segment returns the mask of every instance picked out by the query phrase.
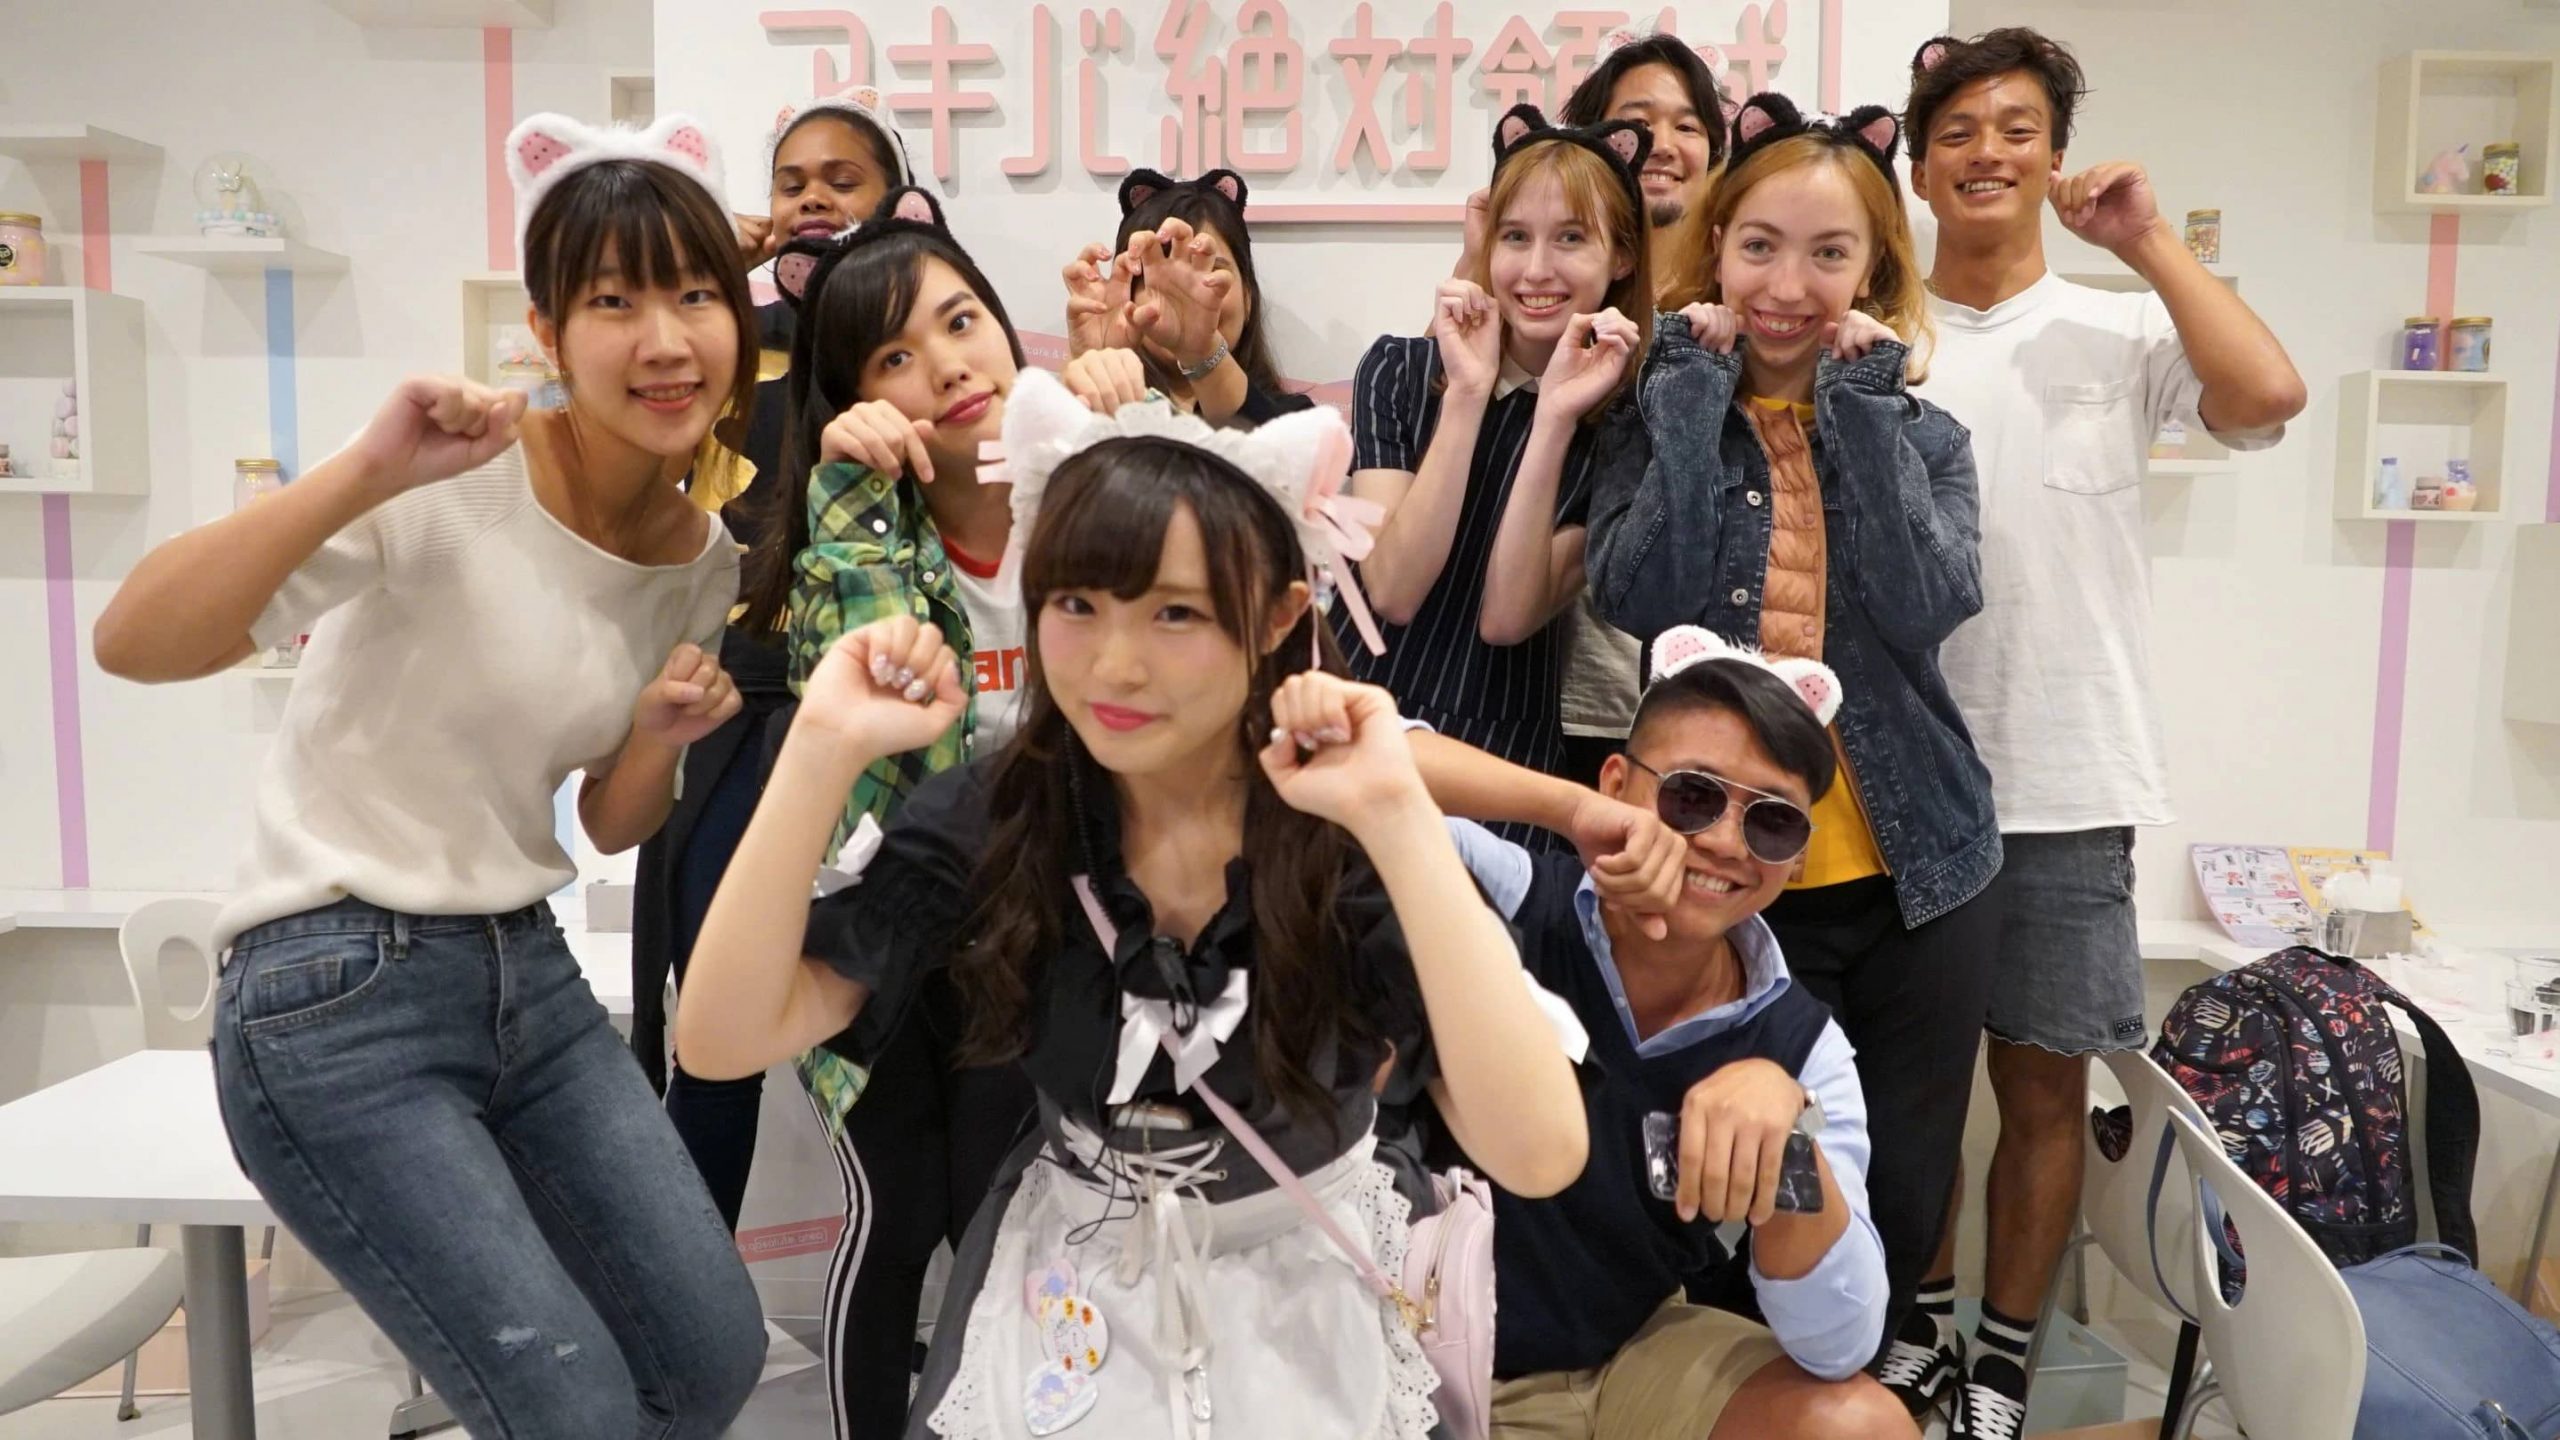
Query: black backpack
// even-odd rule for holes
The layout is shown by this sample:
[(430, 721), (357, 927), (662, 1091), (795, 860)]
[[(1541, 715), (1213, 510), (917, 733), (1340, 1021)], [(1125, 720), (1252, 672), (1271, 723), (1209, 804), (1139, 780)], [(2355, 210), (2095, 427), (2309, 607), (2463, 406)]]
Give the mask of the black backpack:
[(2298, 946), (2193, 985), (2177, 999), (2163, 1022), (2152, 1057), (2196, 1099), (2232, 1161), (2287, 1210), (2334, 1263), (2346, 1268), (2418, 1242), (2402, 1051), (2387, 1006), (2403, 1010), (2421, 1036), (2429, 1073), (2426, 1109), (2428, 1179), (2439, 1240), (2470, 1258), (2478, 1255), (2470, 1198), (2479, 1127), (2478, 1100), (2469, 1069), (2438, 1024), (2403, 995), (2357, 963)]

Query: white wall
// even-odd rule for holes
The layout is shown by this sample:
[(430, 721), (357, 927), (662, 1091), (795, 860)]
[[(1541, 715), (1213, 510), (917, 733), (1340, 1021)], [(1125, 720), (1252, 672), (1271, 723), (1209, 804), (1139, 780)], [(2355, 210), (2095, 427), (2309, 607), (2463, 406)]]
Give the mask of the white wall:
[[(2066, 168), (2128, 158), (2149, 167), (2165, 212), (2222, 208), (2225, 267), (2289, 348), (2312, 398), (2278, 450), (2242, 460), (2239, 475), (2150, 482), (2155, 594), (2154, 661), (2181, 824), (2146, 833), (2139, 855), (2145, 913), (2202, 915), (2186, 860), (2189, 843), (2237, 840), (2348, 847), (2365, 843), (2384, 565), (2383, 525), (2331, 521), (2341, 376), (2387, 364), (2401, 318), (2427, 310), (2427, 217), (2377, 216), (2371, 208), (2377, 67), (2418, 48), (2560, 51), (2560, 16), (2510, 0), (2433, 0), (2427, 3), (2093, 5), (2049, 0), (1957, 0), (1951, 11), (1960, 34), (2000, 24), (2032, 24), (2074, 45), (2092, 81)], [(2507, 522), (2420, 530), (2416, 555), (2396, 849), (2423, 915), (2441, 925), (2560, 917), (2560, 729), (2501, 720), (2512, 523), (2543, 520), (2555, 346), (2560, 336), (2560, 210), (2463, 221), (2455, 313), (2495, 316), (2495, 369), (2511, 378)], [(2064, 271), (2118, 268), (2047, 221), (2054, 267)]]

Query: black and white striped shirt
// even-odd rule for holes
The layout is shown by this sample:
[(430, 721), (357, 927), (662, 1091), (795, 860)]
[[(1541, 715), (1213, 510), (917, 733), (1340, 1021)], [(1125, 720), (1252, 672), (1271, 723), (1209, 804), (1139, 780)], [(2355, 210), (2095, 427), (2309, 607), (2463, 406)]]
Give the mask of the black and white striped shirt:
[[(1562, 628), (1554, 623), (1520, 645), (1493, 647), (1479, 637), (1479, 616), (1492, 547), (1538, 403), (1534, 387), (1520, 386), (1489, 400), (1474, 452), (1456, 536), (1440, 575), (1409, 625), (1381, 625), (1388, 653), (1369, 655), (1337, 606), (1334, 621), (1356, 678), (1390, 690), (1403, 714), (1504, 759), (1549, 773), (1561, 773), (1564, 762), (1559, 706)], [(1365, 353), (1354, 381), (1355, 469), (1418, 471), (1438, 422), (1442, 397), (1434, 383), (1442, 372), (1434, 339), (1387, 335)], [(1593, 450), (1591, 427), (1584, 426), (1570, 440), (1558, 489), (1557, 524), (1585, 524)]]

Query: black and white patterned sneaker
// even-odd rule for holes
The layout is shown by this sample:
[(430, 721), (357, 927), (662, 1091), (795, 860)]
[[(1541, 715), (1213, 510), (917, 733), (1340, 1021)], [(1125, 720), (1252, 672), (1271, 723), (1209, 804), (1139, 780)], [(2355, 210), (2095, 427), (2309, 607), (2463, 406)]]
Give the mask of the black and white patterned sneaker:
[(2025, 1415), (2025, 1404), (1998, 1389), (1970, 1378), (1956, 1390), (1947, 1440), (2018, 1440), (2022, 1434)]
[(1943, 1334), (1936, 1345), (1923, 1345), (1897, 1337), (1892, 1341), (1877, 1368), (1877, 1379), (1916, 1417), (1926, 1415), (1955, 1391), (1954, 1381), (1964, 1372), (1960, 1337)]

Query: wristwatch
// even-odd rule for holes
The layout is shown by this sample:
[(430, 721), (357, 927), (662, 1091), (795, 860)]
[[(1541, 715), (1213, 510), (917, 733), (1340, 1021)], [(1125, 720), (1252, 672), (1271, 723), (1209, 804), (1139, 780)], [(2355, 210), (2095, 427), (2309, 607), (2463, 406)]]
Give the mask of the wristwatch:
[(1230, 357), (1230, 347), (1222, 334), (1210, 354), (1196, 364), (1177, 364), (1179, 376), (1187, 383), (1194, 383), (1207, 377)]

